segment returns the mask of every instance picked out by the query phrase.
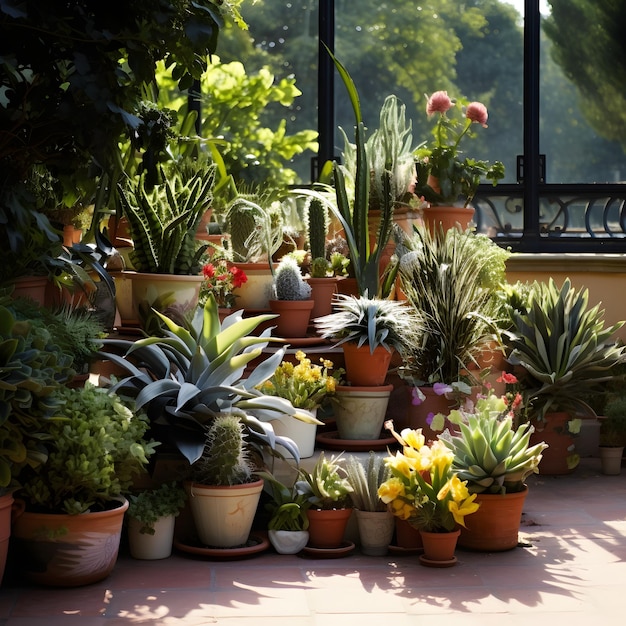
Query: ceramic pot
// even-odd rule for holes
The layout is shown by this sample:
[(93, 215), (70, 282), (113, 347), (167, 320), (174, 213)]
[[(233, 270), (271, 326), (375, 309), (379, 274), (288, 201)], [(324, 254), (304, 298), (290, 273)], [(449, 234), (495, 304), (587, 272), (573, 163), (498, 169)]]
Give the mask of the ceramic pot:
[(530, 446), (534, 445), (543, 441), (550, 446), (543, 451), (538, 470), (540, 475), (562, 475), (572, 473), (578, 464), (579, 457), (575, 450), (575, 439), (568, 431), (567, 424), (572, 416), (566, 412), (546, 413), (544, 420), (538, 421), (531, 421), (536, 430), (530, 435)]
[(386, 415), (390, 395), (393, 389), (393, 384), (371, 387), (349, 386), (337, 385), (335, 392), (336, 401), (333, 410), (340, 439), (369, 441), (379, 439)]
[(455, 552), (460, 532), (458, 529), (450, 532), (429, 532), (420, 530), (424, 551), (423, 558), (420, 558), (420, 562), (425, 565), (440, 566), (438, 563), (452, 563), (455, 559)]
[(349, 382), (356, 386), (367, 387), (380, 386), (384, 385), (391, 360), (392, 353), (383, 347), (378, 345), (372, 353), (368, 344), (359, 347), (357, 343), (350, 342), (342, 344), (345, 363), (346, 377)]
[(601, 463), (601, 470), (604, 475), (617, 475), (621, 474), (621, 466), (624, 447), (612, 446), (599, 446), (599, 451)]
[(269, 306), (271, 311), (279, 316), (272, 322), (277, 326), (274, 335), (283, 338), (300, 338), (306, 336), (310, 318), (311, 311), (314, 305), (314, 300), (277, 300), (269, 299)]
[(457, 546), (474, 550), (490, 552), (510, 550), (517, 547), (519, 529), (524, 504), (528, 491), (527, 486), (523, 491), (509, 494), (478, 494), (475, 501), (480, 504), (478, 510), (465, 518), (466, 527), (461, 529)]
[(359, 536), (360, 547), (362, 554), (373, 556), (377, 556), (386, 555), (393, 536), (395, 524), (394, 517), (390, 511), (366, 511), (356, 510), (355, 512)]
[(323, 510), (315, 509), (307, 509), (307, 515), (309, 522), (309, 540), (308, 545), (314, 548), (329, 549), (337, 548), (341, 546), (343, 542), (346, 529), (352, 513), (352, 508), (344, 508), (340, 509)]
[(171, 555), (173, 543), (175, 523), (175, 516), (171, 515), (162, 517), (155, 522), (154, 527), (154, 534), (140, 533), (143, 523), (131, 516), (128, 520), (128, 538), (130, 554), (134, 558), (144, 560), (158, 560), (167, 558)]
[[(290, 438), (296, 443), (301, 459), (313, 457), (317, 430), (317, 425), (304, 422), (289, 415), (283, 415), (278, 419), (269, 421), (276, 435)], [(277, 445), (275, 449), (287, 459), (292, 459), (293, 457), (283, 446)], [(317, 412), (315, 408), (312, 412), (315, 416)]]
[(19, 558), (19, 566), (24, 574), (32, 583), (50, 586), (72, 587), (90, 584), (103, 580), (110, 574), (117, 560), (124, 516), (129, 503), (125, 499), (112, 509), (99, 512), (91, 512), (75, 515), (37, 513), (26, 511), (17, 516), (13, 526), (11, 544)]
[(226, 486), (212, 486), (189, 482), (185, 484), (189, 503), (198, 536), (202, 544), (208, 547), (223, 548), (230, 548), (243, 545), (248, 539), (263, 487), (263, 479), (253, 482), (240, 485)]
[(309, 538), (309, 531), (269, 530), (268, 535), (270, 542), (278, 554), (297, 554), (307, 545)]
[(273, 278), (272, 271), (268, 261), (258, 263), (231, 263), (235, 266), (244, 271), (247, 277), (247, 281), (240, 287), (236, 291), (237, 298), (236, 299), (235, 309), (243, 309), (254, 311), (267, 310), (269, 307), (269, 300), (272, 294)]

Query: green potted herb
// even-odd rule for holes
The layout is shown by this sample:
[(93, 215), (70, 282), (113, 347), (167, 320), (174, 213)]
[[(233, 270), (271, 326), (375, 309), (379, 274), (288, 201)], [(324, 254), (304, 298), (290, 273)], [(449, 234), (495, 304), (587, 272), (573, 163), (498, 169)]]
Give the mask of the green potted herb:
[(149, 425), (147, 415), (109, 390), (86, 383), (84, 387), (76, 388), (59, 387), (54, 393), (59, 405), (52, 419), (48, 419), (41, 428), (48, 455), (46, 462), (35, 469), (22, 472), (19, 496), (25, 503), (25, 510), (15, 522), (13, 533), (24, 572), (32, 582), (51, 585), (72, 586), (88, 584), (104, 579), (111, 571), (116, 561), (123, 518), (129, 504), (124, 496), (129, 493), (134, 477), (144, 470), (157, 444), (145, 438)]
[(134, 558), (152, 560), (168, 558), (171, 554), (174, 536), (175, 520), (186, 503), (186, 491), (180, 486), (174, 482), (163, 484), (155, 488), (128, 495), (129, 505), (126, 513), (128, 537), (130, 553)]

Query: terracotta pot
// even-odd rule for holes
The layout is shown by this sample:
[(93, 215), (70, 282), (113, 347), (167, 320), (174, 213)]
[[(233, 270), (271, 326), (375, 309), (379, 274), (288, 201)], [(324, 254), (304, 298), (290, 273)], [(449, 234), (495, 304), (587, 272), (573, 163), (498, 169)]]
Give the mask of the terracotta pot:
[(356, 343), (351, 342), (342, 344), (345, 363), (346, 377), (349, 382), (356, 386), (367, 387), (379, 386), (384, 385), (392, 355), (393, 353), (381, 346), (377, 346), (372, 353), (368, 344), (359, 347)]
[(297, 300), (293, 301), (285, 300), (269, 300), (270, 311), (280, 316), (273, 321), (277, 328), (273, 334), (278, 337), (285, 338), (300, 338), (306, 336), (312, 309), (314, 305), (314, 300)]
[(42, 306), (46, 305), (46, 293), (49, 280), (47, 276), (23, 276), (14, 280), (14, 288), (12, 294), (13, 297), (18, 297), (29, 298), (33, 300), (38, 304)]
[(307, 509), (307, 515), (309, 522), (309, 541), (308, 545), (314, 548), (330, 549), (340, 547), (343, 542), (345, 532), (353, 510), (350, 508), (343, 508), (341, 509), (322, 510), (316, 509)]
[(541, 461), (539, 465), (539, 474), (546, 475), (562, 475), (572, 473), (578, 464), (579, 458), (575, 451), (575, 442), (574, 438), (567, 429), (567, 422), (573, 418), (566, 412), (546, 413), (544, 421), (531, 421), (536, 430), (530, 436), (530, 446), (544, 441), (549, 447), (543, 451)]
[(175, 523), (175, 516), (171, 515), (159, 518), (154, 525), (154, 534), (144, 533), (140, 532), (143, 525), (140, 521), (132, 517), (128, 518), (128, 538), (130, 554), (133, 558), (145, 560), (158, 560), (167, 558), (171, 555), (173, 543)]
[(408, 550), (423, 551), (423, 544), (420, 531), (412, 526), (408, 521), (395, 517), (395, 545)]
[(460, 532), (458, 529), (450, 532), (429, 532), (420, 530), (424, 551), (424, 559), (420, 559), (421, 563), (428, 565), (428, 561), (438, 562), (451, 562), (455, 557), (455, 552)]
[(461, 547), (479, 551), (504, 551), (517, 547), (519, 529), (524, 504), (528, 491), (527, 486), (523, 491), (509, 494), (478, 494), (475, 501), (481, 505), (478, 510), (465, 518), (466, 528), (461, 528), (458, 544)]
[(111, 510), (73, 515), (37, 513), (25, 511), (17, 517), (14, 523), (11, 542), (19, 561), (18, 567), (31, 582), (48, 586), (71, 587), (86, 585), (102, 580), (110, 574), (117, 560), (124, 514), (128, 507), (128, 501), (124, 501)]
[(446, 231), (452, 228), (458, 228), (463, 231), (468, 228), (475, 212), (474, 208), (470, 207), (440, 206), (432, 206), (423, 208), (423, 221), (431, 232), (436, 232), (436, 230), (442, 228)]
[(6, 567), (7, 557), (11, 528), (12, 508), (14, 500), (11, 494), (8, 493), (0, 497), (0, 583), (1, 581)]
[(325, 277), (318, 278), (310, 277), (305, 279), (307, 283), (311, 286), (311, 297), (314, 301), (314, 305), (311, 311), (310, 318), (312, 320), (332, 313), (332, 308), (333, 298), (337, 291), (338, 277)]
[(393, 384), (379, 386), (367, 387), (337, 385), (336, 390), (337, 403), (333, 407), (339, 438), (349, 440), (371, 441), (379, 439), (385, 418), (390, 395), (393, 389)]
[(245, 544), (248, 539), (260, 497), (263, 486), (263, 479), (253, 482), (240, 485), (226, 486), (213, 486), (194, 483), (185, 483), (191, 510), (197, 533), (202, 544), (208, 547), (231, 548)]
[[(420, 389), (426, 397), (420, 404), (413, 404), (413, 387), (407, 384), (406, 388), (409, 396), (407, 412), (408, 420), (408, 428), (415, 429), (421, 428), (426, 441), (434, 441), (440, 432), (432, 430), (429, 423), (433, 416), (439, 413), (446, 415), (456, 406), (455, 402), (445, 397), (445, 395), (437, 395), (431, 387), (420, 387)], [(453, 424), (446, 423), (451, 429)]]
[(359, 293), (357, 282), (355, 277), (346, 277), (338, 282), (337, 287), (337, 291), (342, 294), (355, 296), (358, 297)]

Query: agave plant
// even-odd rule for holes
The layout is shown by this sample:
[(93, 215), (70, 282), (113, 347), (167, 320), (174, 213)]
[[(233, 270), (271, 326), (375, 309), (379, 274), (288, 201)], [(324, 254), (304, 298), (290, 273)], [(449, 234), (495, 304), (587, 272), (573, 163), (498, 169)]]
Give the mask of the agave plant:
[(527, 421), (515, 428), (512, 415), (506, 414), (507, 406), (503, 399), (491, 395), (477, 401), (475, 410), (467, 413), (463, 411), (453, 410), (448, 419), (459, 426), (460, 432), (452, 435), (447, 431), (439, 437), (454, 454), (453, 469), (461, 481), (467, 481), (468, 490), (472, 493), (512, 493), (525, 489), (525, 479), (532, 473), (537, 473), (542, 454), (547, 445), (543, 442), (530, 446), (530, 436), (534, 429)]
[(527, 375), (522, 381), (524, 388), (523, 392), (532, 417), (542, 420), (548, 411), (581, 411), (594, 415), (593, 411), (584, 400), (592, 392), (615, 377), (615, 366), (626, 361), (625, 347), (610, 338), (624, 323), (604, 326), (604, 312), (599, 305), (589, 307), (588, 289), (576, 290), (567, 278), (559, 289), (552, 278), (546, 283), (533, 283), (529, 305), (526, 311), (514, 311), (512, 317), (513, 325), (506, 335), (511, 352), (509, 361), (522, 367)]
[(250, 440), (273, 448), (279, 443), (299, 460), (298, 452), (291, 441), (275, 435), (268, 421), (280, 414), (287, 414), (306, 422), (319, 423), (310, 413), (293, 407), (290, 402), (282, 398), (264, 395), (257, 388), (271, 376), (283, 359), (285, 348), (279, 349), (257, 365), (244, 377), (247, 366), (261, 357), (271, 338), (271, 328), (256, 336), (249, 335), (262, 323), (269, 321), (276, 316), (268, 314), (243, 319), (241, 310), (232, 314), (220, 323), (216, 301), (211, 293), (203, 309), (199, 308), (188, 327), (178, 325), (163, 314), (157, 313), (165, 325), (164, 336), (143, 338), (136, 341), (109, 339), (102, 341), (110, 350), (101, 355), (125, 368), (129, 375), (113, 385), (115, 392), (136, 398), (137, 408), (145, 408), (153, 424), (165, 429), (164, 433), (192, 465), (200, 459), (204, 451), (206, 429), (218, 414), (230, 413), (239, 417), (244, 425)]

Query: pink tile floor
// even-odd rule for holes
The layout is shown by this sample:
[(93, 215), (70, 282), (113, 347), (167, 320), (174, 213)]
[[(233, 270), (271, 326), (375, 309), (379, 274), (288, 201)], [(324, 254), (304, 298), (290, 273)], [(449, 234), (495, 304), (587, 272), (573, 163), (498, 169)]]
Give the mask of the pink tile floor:
[(626, 587), (626, 470), (619, 476), (601, 476), (598, 459), (586, 458), (571, 476), (533, 476), (529, 481), (530, 490), (525, 506), (520, 539), (523, 546), (504, 553), (479, 553), (457, 550), (458, 564), (450, 569), (431, 569), (420, 565), (415, 555), (362, 556), (358, 551), (342, 559), (313, 559), (308, 557), (279, 555), (270, 550), (245, 560), (222, 562), (176, 553), (165, 561), (136, 561), (122, 551), (112, 575), (103, 582), (79, 589), (55, 589), (16, 586), (5, 580), (0, 593), (0, 625), (13, 626), (102, 626), (159, 625), (164, 626), (220, 624), (226, 626), (333, 626), (347, 622), (361, 626), (448, 625), (502, 625), (566, 623), (570, 626), (623, 622)]

